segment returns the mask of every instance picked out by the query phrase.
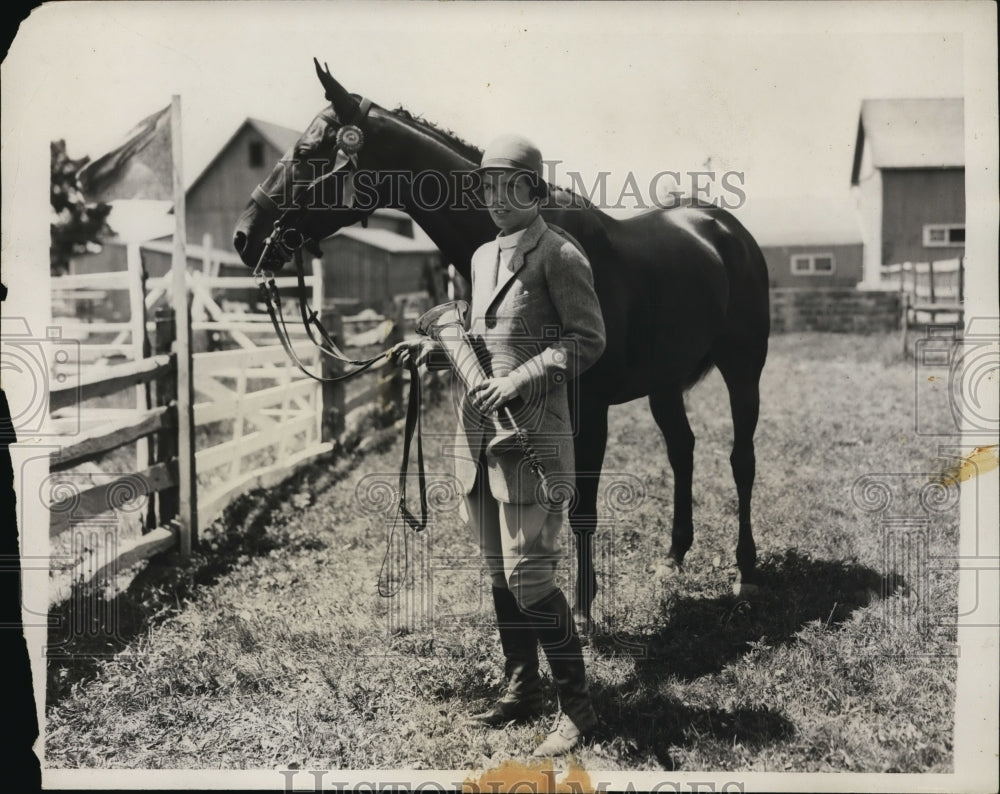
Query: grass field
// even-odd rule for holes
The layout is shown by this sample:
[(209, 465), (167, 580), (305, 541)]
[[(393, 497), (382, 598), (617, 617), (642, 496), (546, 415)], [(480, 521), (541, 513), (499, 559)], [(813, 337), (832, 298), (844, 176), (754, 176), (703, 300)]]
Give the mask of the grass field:
[[(930, 517), (929, 529), (911, 542), (926, 544), (930, 558), (954, 554), (959, 531), (954, 487), (932, 486), (934, 511), (927, 512), (927, 485), (949, 465), (934, 456), (939, 441), (914, 434), (914, 365), (898, 356), (898, 338), (811, 334), (775, 336), (762, 385), (754, 517), (764, 589), (752, 602), (733, 597), (736, 495), (729, 468), (731, 425), (722, 379), (714, 372), (687, 396), (695, 450), (695, 542), (681, 577), (665, 583), (650, 574), (669, 546), (671, 475), (662, 442), (643, 400), (614, 408), (603, 488), (619, 512), (607, 511), (598, 546), (602, 589), (595, 609), (602, 628), (585, 650), (602, 731), (575, 756), (586, 769), (921, 772), (952, 769), (957, 571), (917, 568), (902, 554), (885, 563), (885, 539), (872, 506), (878, 493), (853, 486), (861, 475), (878, 474), (893, 494), (887, 515)], [(68, 640), (59, 625), (50, 632), (46, 764), (51, 767), (276, 769), (281, 768), (482, 769), (527, 756), (546, 730), (548, 718), (499, 730), (474, 727), (463, 716), (485, 705), (501, 685), (502, 663), (487, 584), (452, 493), (436, 487), (437, 509), (431, 530), (409, 542), (409, 586), (393, 599), (379, 597), (376, 587), (385, 550), (387, 521), (357, 498), (394, 484), (402, 449), (395, 436), (370, 451), (311, 468), (268, 493), (252, 493), (231, 508), (186, 568), (168, 557), (145, 568), (127, 591), (81, 620), (93, 630)], [(450, 434), (452, 419), (446, 402), (426, 412), (425, 431)], [(428, 440), (428, 471), (448, 472), (435, 439)], [(115, 634), (101, 629), (112, 614)], [(942, 400), (930, 409), (948, 414)]]

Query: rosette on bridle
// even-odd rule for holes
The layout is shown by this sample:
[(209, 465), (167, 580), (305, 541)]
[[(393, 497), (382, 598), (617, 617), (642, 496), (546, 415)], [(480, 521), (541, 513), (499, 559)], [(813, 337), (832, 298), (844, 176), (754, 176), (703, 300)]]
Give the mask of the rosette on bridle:
[(337, 131), (336, 138), (336, 143), (338, 147), (348, 155), (354, 155), (358, 153), (364, 144), (364, 135), (362, 130), (357, 126), (353, 124), (348, 124), (343, 126)]

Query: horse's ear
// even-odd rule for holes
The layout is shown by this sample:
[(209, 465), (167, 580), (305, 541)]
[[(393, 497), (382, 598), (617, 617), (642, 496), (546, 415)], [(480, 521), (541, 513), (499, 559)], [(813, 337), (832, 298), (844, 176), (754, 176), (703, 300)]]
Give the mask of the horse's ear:
[(349, 123), (357, 112), (359, 105), (355, 99), (348, 93), (330, 73), (327, 65), (320, 66), (318, 61), (314, 56), (314, 63), (318, 77), (325, 90), (325, 96), (331, 103), (335, 112), (342, 123)]

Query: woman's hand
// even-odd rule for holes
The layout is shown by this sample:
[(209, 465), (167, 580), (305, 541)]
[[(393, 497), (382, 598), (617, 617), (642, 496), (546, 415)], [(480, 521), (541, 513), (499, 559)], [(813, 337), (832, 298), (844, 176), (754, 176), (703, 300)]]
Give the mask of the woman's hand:
[(390, 350), (389, 360), (400, 367), (407, 367), (412, 360), (418, 367), (425, 365), (428, 356), (438, 345), (433, 339), (425, 338), (414, 342), (400, 342)]
[(483, 413), (491, 413), (497, 411), (518, 394), (512, 380), (508, 377), (488, 378), (468, 392), (474, 406)]

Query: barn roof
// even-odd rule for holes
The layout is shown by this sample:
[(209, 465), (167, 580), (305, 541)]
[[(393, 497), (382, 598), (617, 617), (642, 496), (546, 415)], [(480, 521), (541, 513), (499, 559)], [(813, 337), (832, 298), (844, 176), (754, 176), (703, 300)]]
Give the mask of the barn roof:
[(733, 211), (762, 247), (817, 245), (850, 245), (863, 243), (859, 217), (851, 197), (805, 197), (750, 198), (743, 207)]
[(384, 229), (352, 226), (341, 229), (334, 236), (343, 236), (392, 253), (432, 253), (438, 250), (432, 242), (415, 239)]
[(188, 187), (186, 193), (190, 194), (211, 171), (222, 156), (247, 127), (252, 128), (283, 155), (297, 140), (301, 133), (293, 129), (250, 117), (247, 117), (201, 171)]
[(858, 184), (865, 141), (871, 145), (872, 163), (875, 168), (924, 168), (964, 166), (964, 102), (962, 98), (922, 98), (918, 99), (868, 99), (863, 101), (859, 118), (851, 180), (852, 184)]
[(248, 117), (245, 122), (255, 128), (267, 141), (271, 143), (283, 154), (294, 145), (302, 133), (293, 129), (254, 118)]

